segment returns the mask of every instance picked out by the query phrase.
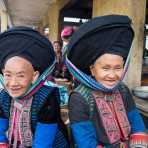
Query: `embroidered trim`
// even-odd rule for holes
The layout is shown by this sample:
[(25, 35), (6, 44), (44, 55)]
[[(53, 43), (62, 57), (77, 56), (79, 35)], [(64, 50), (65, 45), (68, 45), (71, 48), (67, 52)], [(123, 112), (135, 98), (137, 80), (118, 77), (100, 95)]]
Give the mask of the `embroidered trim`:
[[(93, 99), (94, 97), (90, 94), (92, 93), (92, 89), (89, 88), (81, 84), (73, 91), (80, 93), (84, 98), (87, 103), (88, 103), (89, 107), (89, 111), (90, 113), (89, 118), (92, 119), (94, 113), (95, 103), (96, 105), (95, 99)], [(121, 102), (122, 101), (122, 108), (124, 109), (121, 109), (122, 112), (124, 112), (127, 123), (126, 121), (125, 125), (123, 121), (123, 127), (121, 124), (122, 129), (123, 128), (125, 127), (125, 131), (127, 132), (123, 132), (124, 136), (125, 141), (126, 140), (130, 132), (130, 125), (127, 118), (126, 111), (124, 107), (123, 101), (121, 99), (121, 101), (118, 102), (118, 99), (117, 100), (116, 106), (118, 106), (117, 104)], [(106, 99), (108, 99), (105, 101), (111, 101), (111, 98), (107, 97)], [(118, 91), (117, 95), (119, 92), (120, 97), (122, 97), (119, 91)], [(119, 141), (120, 139), (120, 134), (118, 134), (119, 136)], [(105, 99), (105, 96), (104, 98), (102, 94), (102, 98)], [(120, 129), (118, 127), (118, 129), (120, 133)], [(120, 110), (120, 108), (118, 108), (119, 112)], [(118, 141), (117, 139), (116, 143)], [(123, 120), (124, 122), (124, 117)], [(120, 120), (122, 119), (117, 119)], [(123, 138), (122, 136), (121, 138)], [(121, 114), (120, 115), (121, 117)]]
[(132, 134), (130, 138), (130, 147), (132, 148), (139, 147), (144, 148), (148, 148), (148, 135), (144, 133), (134, 133), (136, 134)]
[(13, 140), (13, 146), (14, 148), (18, 147), (18, 142), (20, 143), (19, 145), (28, 147), (32, 145), (32, 136), (30, 120), (30, 114), (31, 106), (33, 98), (33, 97), (28, 99), (22, 100), (12, 100), (11, 112), (9, 126), (9, 144), (12, 144), (12, 138)]
[(130, 132), (130, 126), (126, 113), (123, 102), (120, 95), (119, 91), (117, 91), (113, 94), (111, 95), (113, 96), (112, 101), (107, 102), (105, 99), (105, 95), (102, 92), (98, 91), (92, 91), (92, 94), (95, 100), (98, 112), (101, 118), (102, 122), (103, 125), (110, 143), (111, 144), (112, 144), (120, 140), (127, 140)]

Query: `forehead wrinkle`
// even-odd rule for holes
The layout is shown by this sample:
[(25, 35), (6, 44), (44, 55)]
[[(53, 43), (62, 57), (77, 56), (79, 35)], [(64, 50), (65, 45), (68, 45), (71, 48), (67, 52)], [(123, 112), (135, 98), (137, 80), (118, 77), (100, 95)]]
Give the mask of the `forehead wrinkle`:
[(3, 72), (6, 73), (10, 73), (21, 74), (25, 74), (27, 72), (23, 71), (25, 70), (17, 72), (13, 72), (10, 70), (5, 69), (7, 70), (5, 70), (4, 68)]

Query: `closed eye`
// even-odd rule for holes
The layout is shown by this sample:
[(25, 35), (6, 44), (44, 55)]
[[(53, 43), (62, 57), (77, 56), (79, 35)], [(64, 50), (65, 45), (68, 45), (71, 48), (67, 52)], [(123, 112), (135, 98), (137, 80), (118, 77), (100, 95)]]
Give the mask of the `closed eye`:
[(116, 70), (120, 70), (124, 68), (120, 66), (119, 67), (115, 67)]
[(4, 73), (3, 76), (6, 77), (11, 77), (11, 74), (7, 73)]
[(26, 76), (24, 75), (19, 75), (16, 77), (23, 78)]
[(102, 69), (106, 71), (110, 69), (110, 67), (106, 66), (108, 67), (102, 67)]

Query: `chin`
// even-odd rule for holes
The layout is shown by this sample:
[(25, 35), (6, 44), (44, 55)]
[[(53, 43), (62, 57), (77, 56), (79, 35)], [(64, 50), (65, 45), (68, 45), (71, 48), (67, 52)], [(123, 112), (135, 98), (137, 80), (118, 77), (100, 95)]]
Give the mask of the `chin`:
[(12, 98), (16, 98), (22, 95), (17, 95), (11, 94), (10, 95)]
[(116, 85), (112, 86), (104, 86), (109, 89), (113, 89), (115, 86)]
[(8, 94), (13, 98), (16, 98), (22, 96), (25, 92), (25, 90), (24, 89), (16, 90), (16, 91), (9, 89), (7, 89)]
[(9, 93), (9, 94), (12, 98), (16, 98), (22, 96), (24, 94), (20, 93)]
[(109, 89), (113, 89), (117, 84), (117, 83), (113, 85), (104, 85), (105, 87)]

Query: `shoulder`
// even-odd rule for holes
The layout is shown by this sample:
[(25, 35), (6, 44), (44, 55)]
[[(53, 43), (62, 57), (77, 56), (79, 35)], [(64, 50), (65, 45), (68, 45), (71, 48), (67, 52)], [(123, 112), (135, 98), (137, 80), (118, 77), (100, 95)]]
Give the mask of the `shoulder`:
[(122, 81), (119, 85), (119, 89), (122, 90), (126, 91), (130, 91), (127, 85), (123, 82)]
[(0, 89), (0, 104), (4, 104), (3, 103), (8, 101), (10, 97), (8, 93), (7, 93), (5, 89)]
[(80, 84), (79, 86), (78, 84), (78, 87), (74, 89), (74, 92), (76, 92), (80, 94), (82, 96), (87, 100), (89, 98), (90, 98), (92, 90), (88, 87), (84, 85)]
[(9, 113), (10, 109), (11, 98), (7, 92), (6, 93), (5, 89), (1, 89), (0, 92), (0, 117), (4, 117), (8, 118), (9, 117)]
[(88, 99), (84, 94), (87, 94), (86, 93), (86, 92), (84, 93), (84, 90), (80, 90), (80, 87), (79, 87), (73, 91), (70, 96), (68, 104), (69, 112), (69, 116), (70, 120), (72, 123), (82, 121), (88, 120), (90, 115), (90, 105)]
[(94, 100), (92, 96), (92, 89), (91, 89), (84, 85), (80, 84), (74, 91), (71, 95), (69, 100), (70, 104), (81, 104), (81, 106), (86, 106), (87, 110), (91, 112), (92, 112), (92, 111), (94, 108), (95, 104)]
[(70, 96), (68, 104), (69, 114), (69, 118), (71, 123), (72, 123), (88, 120), (89, 118), (89, 106), (87, 102), (84, 97), (84, 95), (83, 97), (80, 93), (76, 92), (72, 92), (72, 94)]
[(119, 90), (121, 94), (122, 94), (124, 98), (129, 98), (130, 97), (131, 99), (132, 95), (132, 94), (130, 90), (126, 84), (122, 82), (119, 84)]
[(58, 88), (45, 85), (44, 85), (39, 89), (41, 90), (37, 91), (37, 93), (35, 95), (36, 99), (38, 96), (38, 98), (42, 98), (43, 99), (44, 98), (46, 100), (50, 99), (57, 95), (58, 95)]
[(69, 102), (77, 103), (75, 102), (80, 103), (87, 105), (89, 104), (89, 100), (91, 96), (90, 95), (90, 89), (89, 89), (86, 87), (82, 85), (80, 85), (75, 89), (74, 90), (70, 95), (69, 100)]
[(119, 86), (119, 90), (122, 96), (125, 107), (127, 111), (130, 111), (136, 107), (132, 94), (130, 90), (127, 85), (126, 85), (123, 83), (122, 82)]
[(38, 111), (46, 106), (54, 105), (54, 106), (58, 104), (57, 102), (58, 102), (57, 96), (59, 95), (56, 96), (57, 93), (55, 92), (57, 91), (54, 87), (44, 86), (42, 87), (41, 87), (39, 91), (34, 95), (34, 98), (32, 104), (32, 108)]
[(70, 95), (69, 100), (69, 105), (80, 104), (80, 103), (86, 105), (87, 105), (87, 103), (84, 97), (83, 95), (82, 97), (82, 94), (78, 92), (73, 91)]

